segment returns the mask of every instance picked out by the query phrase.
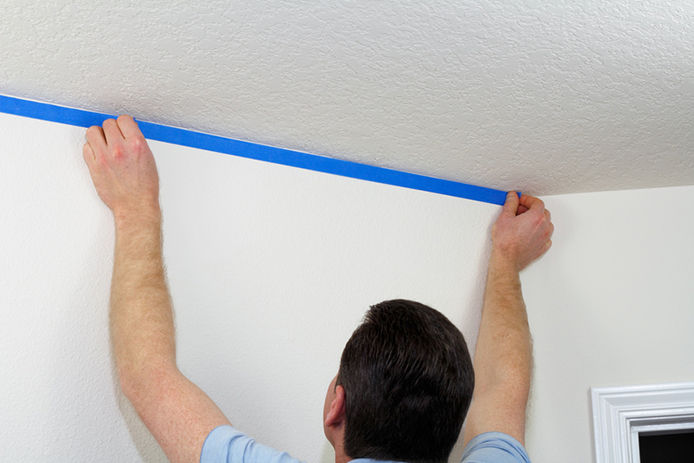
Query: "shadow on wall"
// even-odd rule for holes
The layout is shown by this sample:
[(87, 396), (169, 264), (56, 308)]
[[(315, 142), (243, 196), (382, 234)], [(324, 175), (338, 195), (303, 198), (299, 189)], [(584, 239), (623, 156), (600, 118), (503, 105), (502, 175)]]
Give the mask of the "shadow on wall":
[(117, 398), (119, 410), (123, 418), (129, 434), (143, 462), (148, 463), (158, 462), (165, 463), (168, 461), (163, 451), (137, 414), (131, 404), (120, 389), (112, 353), (111, 356), (111, 366), (114, 389), (114, 393)]
[[(69, 276), (70, 287), (66, 287), (61, 276), (59, 286), (66, 299), (55, 299), (54, 306), (44, 308), (54, 310), (51, 331), (54, 340), (49, 348), (59, 357), (52, 362), (52, 385), (47, 385), (54, 414), (61, 423), (53, 423), (57, 433), (48, 445), (47, 453), (55, 456), (64, 455), (66, 442), (70, 452), (81, 445), (79, 437), (89, 434), (89, 447), (79, 450), (89, 460), (108, 450), (109, 444), (119, 432), (114, 430), (120, 423), (108, 420), (103, 422), (103, 409), (112, 407), (115, 400), (137, 451), (144, 462), (167, 462), (165, 456), (120, 390), (112, 354), (108, 337), (108, 301), (107, 282), (110, 272), (103, 272), (113, 248), (104, 247), (104, 237), (112, 233), (112, 220), (105, 214), (102, 219), (96, 219), (90, 223), (81, 224), (87, 228), (82, 230), (85, 240), (80, 252), (72, 252), (62, 264), (64, 268), (80, 269)], [(111, 372), (111, 388), (106, 380), (97, 376)]]
[(323, 445), (323, 449), (321, 453), (320, 463), (335, 463), (335, 456), (334, 449), (330, 443), (326, 439)]

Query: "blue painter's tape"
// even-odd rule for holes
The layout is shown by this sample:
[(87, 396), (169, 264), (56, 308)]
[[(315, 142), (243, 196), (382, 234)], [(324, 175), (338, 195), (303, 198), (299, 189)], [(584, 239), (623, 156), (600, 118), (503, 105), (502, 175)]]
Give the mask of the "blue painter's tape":
[[(505, 201), (506, 193), (498, 190), (358, 163), (243, 141), (137, 120), (145, 138), (196, 148), (327, 173), (463, 198), (502, 205)], [(102, 124), (104, 120), (115, 116), (106, 114), (71, 108), (0, 95), (0, 112), (83, 127)]]

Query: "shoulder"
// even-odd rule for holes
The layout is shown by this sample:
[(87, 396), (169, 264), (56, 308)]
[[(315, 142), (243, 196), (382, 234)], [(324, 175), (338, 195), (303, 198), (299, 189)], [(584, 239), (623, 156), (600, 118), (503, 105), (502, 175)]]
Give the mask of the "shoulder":
[(240, 463), (301, 463), (292, 457), (288, 453), (279, 451), (258, 443), (249, 436), (228, 425), (217, 427), (210, 432), (204, 442), (201, 454), (200, 463), (225, 463), (229, 462)]
[(498, 432), (487, 432), (479, 435), (472, 439), (465, 447), (461, 463), (530, 463), (530, 460), (524, 447), (514, 438), (506, 434)]

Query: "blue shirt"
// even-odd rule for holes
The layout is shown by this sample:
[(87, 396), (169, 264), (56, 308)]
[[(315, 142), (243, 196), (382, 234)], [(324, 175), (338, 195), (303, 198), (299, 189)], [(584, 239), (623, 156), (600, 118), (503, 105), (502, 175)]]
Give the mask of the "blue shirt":
[[(224, 425), (216, 428), (210, 432), (203, 445), (200, 462), (205, 463), (300, 463), (295, 459), (285, 452), (281, 452), (255, 442), (255, 440), (230, 426)], [(510, 436), (495, 431), (478, 435), (468, 443), (464, 451), (461, 463), (530, 463), (529, 457), (521, 444)], [(360, 459), (350, 460), (355, 463), (376, 463), (376, 460)], [(380, 461), (378, 463), (394, 463)]]

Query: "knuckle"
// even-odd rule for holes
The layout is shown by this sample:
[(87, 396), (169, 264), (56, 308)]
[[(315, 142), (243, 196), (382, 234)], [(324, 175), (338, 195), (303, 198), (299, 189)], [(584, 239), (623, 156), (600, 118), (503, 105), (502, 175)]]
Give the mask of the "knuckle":
[(121, 158), (124, 156), (125, 152), (124, 148), (120, 145), (115, 145), (111, 147), (111, 151), (112, 155), (116, 158)]
[(107, 156), (96, 156), (95, 162), (96, 162), (98, 166), (102, 166), (99, 168), (104, 169), (108, 168), (109, 162), (109, 160)]
[(136, 138), (132, 138), (129, 142), (131, 147), (138, 152), (142, 150), (145, 146), (146, 145), (144, 139), (143, 139), (139, 137), (134, 137)]
[(546, 216), (542, 213), (536, 213), (534, 217), (534, 219), (535, 225), (539, 226), (543, 224), (543, 223), (546, 219)]

